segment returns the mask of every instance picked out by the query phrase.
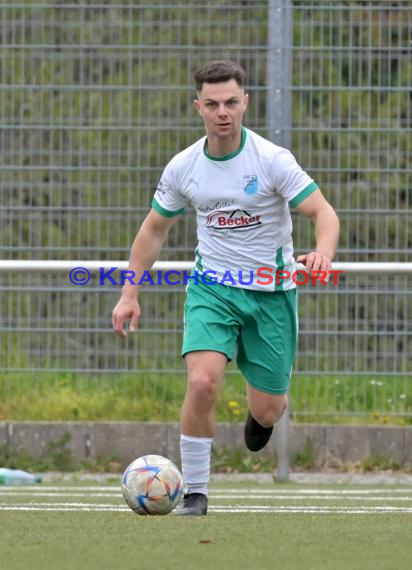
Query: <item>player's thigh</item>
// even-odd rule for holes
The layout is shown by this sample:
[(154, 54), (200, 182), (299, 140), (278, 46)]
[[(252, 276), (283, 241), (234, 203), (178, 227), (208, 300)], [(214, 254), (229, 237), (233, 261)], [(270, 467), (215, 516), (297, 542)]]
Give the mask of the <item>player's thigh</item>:
[(238, 351), (237, 362), (240, 369), (250, 385), (260, 392), (281, 396), (287, 393), (289, 385), (292, 366), (296, 350), (297, 336), (297, 310), (296, 289), (290, 291), (269, 293), (265, 292), (256, 292), (251, 296), (249, 313), (245, 318), (245, 325), (241, 328), (238, 340)]
[(185, 359), (187, 369), (189, 386), (192, 386), (196, 384), (216, 386), (218, 388), (223, 381), (227, 362), (227, 358), (224, 353), (212, 351), (194, 351), (186, 354)]

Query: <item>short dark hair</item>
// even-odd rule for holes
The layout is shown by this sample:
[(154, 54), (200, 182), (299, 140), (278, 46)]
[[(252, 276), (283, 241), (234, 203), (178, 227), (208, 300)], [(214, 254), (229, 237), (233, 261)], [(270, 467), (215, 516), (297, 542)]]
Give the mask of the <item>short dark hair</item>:
[(246, 74), (244, 69), (236, 63), (230, 60), (214, 60), (209, 62), (196, 71), (194, 75), (196, 91), (200, 91), (202, 89), (203, 83), (216, 83), (225, 82), (233, 79), (238, 83), (239, 87), (243, 87), (246, 79)]

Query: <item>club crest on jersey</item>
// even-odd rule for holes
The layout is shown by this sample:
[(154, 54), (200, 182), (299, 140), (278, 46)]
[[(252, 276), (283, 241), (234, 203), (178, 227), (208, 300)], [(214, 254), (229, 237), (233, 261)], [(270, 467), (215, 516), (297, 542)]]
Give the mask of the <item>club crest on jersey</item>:
[(246, 194), (252, 195), (257, 193), (258, 191), (258, 179), (257, 175), (244, 175), (243, 178), (243, 189)]

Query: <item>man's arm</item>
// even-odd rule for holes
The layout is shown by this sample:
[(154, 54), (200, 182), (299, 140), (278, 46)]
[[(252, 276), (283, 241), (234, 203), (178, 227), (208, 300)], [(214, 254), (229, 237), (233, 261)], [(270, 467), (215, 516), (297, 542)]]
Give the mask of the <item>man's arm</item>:
[(339, 220), (333, 208), (318, 189), (309, 196), (296, 208), (298, 212), (310, 218), (313, 222), (315, 226), (316, 238), (316, 249), (307, 254), (298, 257), (297, 261), (303, 264), (311, 271), (327, 271), (326, 281), (329, 277), (329, 272), (332, 266), (331, 262), (335, 254), (339, 236), (339, 231), (340, 227)]
[(144, 221), (132, 245), (128, 269), (135, 272), (135, 276), (133, 279), (135, 285), (127, 281), (123, 287), (120, 299), (113, 310), (112, 317), (113, 330), (121, 337), (126, 337), (127, 333), (124, 327), (127, 320), (131, 318), (130, 327), (130, 331), (134, 332), (137, 328), (140, 312), (139, 304), (137, 299), (140, 288), (139, 283), (145, 272), (149, 270), (157, 259), (170, 229), (178, 219), (178, 216), (170, 217), (165, 217), (161, 215), (152, 208), (148, 215)]

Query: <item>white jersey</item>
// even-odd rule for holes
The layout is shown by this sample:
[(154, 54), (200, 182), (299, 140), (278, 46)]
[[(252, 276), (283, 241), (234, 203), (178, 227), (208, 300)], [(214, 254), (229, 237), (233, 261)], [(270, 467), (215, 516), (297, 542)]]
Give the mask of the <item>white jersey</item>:
[(198, 246), (196, 250), (196, 268), (199, 273), (207, 273), (209, 278), (223, 284), (256, 290), (286, 290), (296, 287), (291, 278), (285, 279), (286, 273), (276, 275), (276, 271), (288, 271), (292, 277), (295, 270), (295, 262), (293, 257), (292, 224), (289, 207), (296, 207), (319, 186), (302, 170), (291, 153), (243, 127), (241, 144), (238, 150), (224, 157), (212, 157), (207, 153), (206, 136), (178, 154), (167, 164), (155, 193), (151, 206), (162, 215), (169, 217), (182, 214), (186, 206), (192, 205), (196, 211)]

